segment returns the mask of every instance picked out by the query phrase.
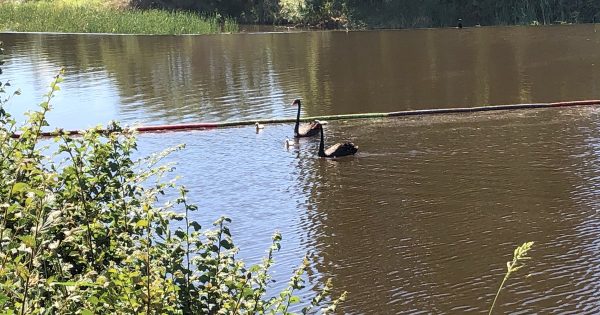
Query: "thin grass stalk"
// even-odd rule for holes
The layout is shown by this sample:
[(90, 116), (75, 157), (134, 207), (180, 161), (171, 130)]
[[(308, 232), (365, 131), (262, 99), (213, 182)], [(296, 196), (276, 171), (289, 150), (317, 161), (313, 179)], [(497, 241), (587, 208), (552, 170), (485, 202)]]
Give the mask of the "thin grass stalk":
[(496, 294), (491, 307), (490, 308), (488, 315), (491, 315), (496, 303), (498, 296), (506, 281), (512, 273), (518, 270), (523, 267), (522, 261), (530, 259), (527, 255), (527, 253), (531, 248), (534, 242), (525, 242), (520, 246), (515, 249), (513, 255), (513, 260), (508, 262), (507, 263), (507, 271)]
[(496, 303), (496, 302), (501, 290), (503, 287), (506, 281), (509, 277), (510, 276), (510, 272), (507, 272), (504, 277), (502, 283), (501, 281), (500, 287), (499, 287), (492, 304), (491, 306), (488, 314), (491, 315)]

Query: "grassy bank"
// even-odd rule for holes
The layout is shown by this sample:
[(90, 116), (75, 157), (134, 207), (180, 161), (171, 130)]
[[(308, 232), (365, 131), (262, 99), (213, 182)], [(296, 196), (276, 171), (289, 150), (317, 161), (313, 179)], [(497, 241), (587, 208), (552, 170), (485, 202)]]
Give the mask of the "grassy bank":
[(119, 9), (111, 6), (93, 5), (72, 5), (61, 3), (40, 2), (12, 3), (5, 2), (0, 4), (0, 31), (35, 32), (99, 33), (140, 34), (206, 34), (237, 31), (237, 24), (231, 20), (225, 20), (223, 24), (218, 17), (205, 17), (192, 13), (179, 11)]

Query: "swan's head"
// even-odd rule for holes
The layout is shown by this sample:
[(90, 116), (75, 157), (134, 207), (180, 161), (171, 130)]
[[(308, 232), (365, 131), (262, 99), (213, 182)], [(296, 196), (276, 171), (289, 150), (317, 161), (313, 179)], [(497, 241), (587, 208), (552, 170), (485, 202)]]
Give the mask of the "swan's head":
[(295, 99), (292, 104), (292, 106), (300, 106), (301, 102), (300, 99)]
[(263, 129), (264, 127), (264, 126), (260, 124), (257, 122), (256, 121), (255, 125), (257, 129)]

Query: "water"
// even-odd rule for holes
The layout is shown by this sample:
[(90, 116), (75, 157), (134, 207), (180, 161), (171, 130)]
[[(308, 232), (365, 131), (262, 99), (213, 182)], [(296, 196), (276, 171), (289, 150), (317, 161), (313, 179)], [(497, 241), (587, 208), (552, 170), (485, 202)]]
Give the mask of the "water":
[[(263, 256), (274, 230), (282, 231), (284, 240), (273, 271), (279, 289), (306, 253), (310, 259), (309, 288), (321, 286), (327, 278), (334, 278), (335, 293), (350, 292), (342, 312), (349, 314), (434, 313), (487, 313), (515, 247), (526, 241), (535, 241), (530, 262), (510, 278), (497, 303), (497, 313), (531, 313), (592, 314), (600, 312), (600, 213), (600, 107), (573, 108), (332, 122), (325, 127), (328, 144), (350, 139), (361, 147), (358, 156), (333, 161), (316, 158), (317, 139), (302, 139), (297, 146), (286, 149), (282, 141), (292, 135), (292, 124), (267, 125), (258, 135), (253, 127), (140, 135), (141, 155), (184, 142), (188, 147), (170, 157), (200, 210), (196, 218), (206, 224), (224, 213), (233, 219), (232, 231), (245, 258), (256, 263)], [(21, 112), (39, 100), (53, 74), (61, 65), (67, 68), (66, 79), (56, 100), (51, 124), (68, 128), (82, 128), (115, 119), (144, 124), (284, 117), (296, 114), (289, 104), (296, 96), (304, 99), (303, 115), (393, 111), (398, 110), (600, 98), (600, 66), (598, 25), (564, 27), (447, 29), (440, 30), (250, 34), (190, 37), (151, 37), (0, 34), (9, 56), (2, 79), (9, 78), (25, 92), (10, 107)]]
[(43, 35), (1, 34), (9, 59), (5, 67), (5, 76), (21, 86), (26, 97), (21, 97), (19, 108), (29, 108), (39, 102), (54, 73), (63, 65), (68, 72), (50, 122), (65, 128), (84, 128), (113, 119), (146, 124), (231, 120), (294, 116), (295, 108), (288, 106), (294, 98), (302, 98), (306, 115), (360, 113), (432, 108), (456, 107), (600, 98), (600, 56), (596, 52), (600, 47), (600, 25), (546, 27), (512, 27), (362, 32), (313, 32), (195, 36), (127, 36)]

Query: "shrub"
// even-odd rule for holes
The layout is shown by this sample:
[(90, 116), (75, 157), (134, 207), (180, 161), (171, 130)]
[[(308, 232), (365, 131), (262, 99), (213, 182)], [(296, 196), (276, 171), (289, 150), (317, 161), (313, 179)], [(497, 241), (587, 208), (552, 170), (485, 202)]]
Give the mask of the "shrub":
[[(52, 154), (49, 146), (40, 146), (41, 130), (48, 125), (45, 116), (62, 79), (57, 75), (38, 110), (30, 113), (25, 124), (20, 127), (3, 107), (16, 92), (9, 94), (10, 82), (0, 84), (0, 208), (0, 313), (41, 314), (75, 313), (86, 314), (100, 313), (123, 314), (151, 313), (182, 314), (226, 314), (289, 313), (289, 306), (301, 302), (293, 293), (303, 287), (303, 276), (307, 263), (303, 263), (292, 277), (288, 287), (278, 294), (267, 293), (270, 276), (268, 272), (281, 239), (277, 232), (273, 237), (273, 242), (263, 263), (248, 267), (236, 255), (238, 249), (233, 242), (226, 217), (218, 219), (213, 230), (205, 230), (188, 215), (198, 208), (187, 201), (187, 190), (164, 178), (173, 168), (168, 164), (160, 164), (163, 158), (178, 147), (136, 161), (131, 157), (136, 148), (135, 133), (112, 122), (106, 130), (88, 129), (76, 138), (56, 129)], [(330, 299), (331, 285), (329, 281), (312, 300), (304, 302), (302, 313), (333, 312), (346, 294), (334, 300)], [(171, 202), (159, 205), (158, 198), (175, 189), (179, 189), (179, 197)], [(180, 228), (173, 228), (172, 221), (179, 221)]]

